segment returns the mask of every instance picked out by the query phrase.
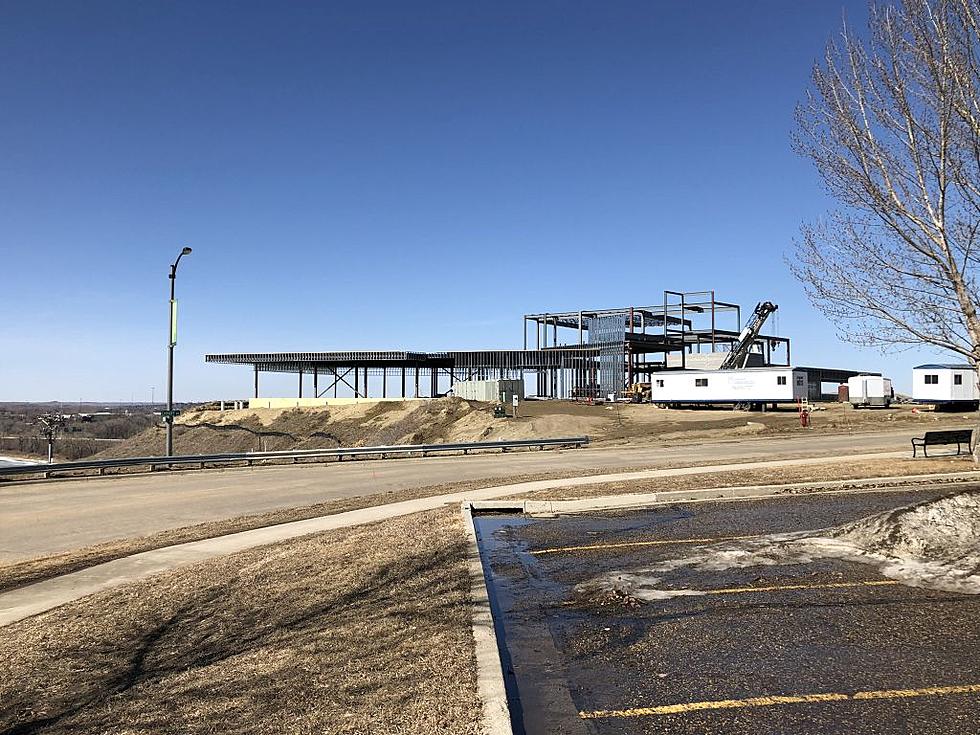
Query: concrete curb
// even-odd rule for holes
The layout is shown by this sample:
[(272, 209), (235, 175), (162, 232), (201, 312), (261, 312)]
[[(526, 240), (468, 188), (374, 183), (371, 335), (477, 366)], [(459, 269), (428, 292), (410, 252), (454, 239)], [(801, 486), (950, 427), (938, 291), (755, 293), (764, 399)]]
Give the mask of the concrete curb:
[(507, 700), (506, 688), (485, 573), (479, 550), (470, 504), (463, 501), (461, 509), (467, 540), (467, 561), (471, 584), (472, 626), (477, 668), (477, 687), (483, 710), (482, 724), (485, 735), (514, 735)]
[(841, 480), (816, 483), (798, 483), (778, 485), (734, 486), (681, 491), (622, 494), (570, 500), (516, 500), (499, 499), (475, 500), (468, 503), (472, 510), (484, 512), (519, 513), (535, 516), (542, 516), (634, 508), (683, 502), (707, 502), (712, 501), (763, 498), (799, 498), (803, 489), (809, 494), (829, 494), (845, 492), (873, 492), (906, 491), (921, 486), (950, 485), (980, 482), (980, 472), (970, 472)]

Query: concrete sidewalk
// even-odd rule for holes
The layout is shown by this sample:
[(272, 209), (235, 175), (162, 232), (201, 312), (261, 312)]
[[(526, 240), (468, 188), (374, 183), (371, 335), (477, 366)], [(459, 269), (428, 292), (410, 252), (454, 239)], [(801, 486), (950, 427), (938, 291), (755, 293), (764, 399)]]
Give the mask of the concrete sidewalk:
[(648, 470), (509, 484), (376, 506), (300, 521), (291, 522), (163, 548), (136, 554), (0, 594), (0, 627), (104, 590), (196, 562), (310, 534), (379, 521), (437, 508), (447, 504), (515, 496), (540, 490), (697, 474), (716, 474), (738, 470), (815, 465), (837, 461), (848, 462), (904, 457), (908, 452), (884, 453), (752, 462), (746, 463)]

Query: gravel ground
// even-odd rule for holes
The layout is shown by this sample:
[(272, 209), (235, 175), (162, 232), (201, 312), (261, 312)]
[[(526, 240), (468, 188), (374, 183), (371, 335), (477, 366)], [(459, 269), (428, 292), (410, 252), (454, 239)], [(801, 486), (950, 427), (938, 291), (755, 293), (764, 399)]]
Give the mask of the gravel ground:
[(476, 695), (464, 537), (458, 510), (448, 509), (322, 534), (199, 564), (94, 596), (0, 630), (0, 733), (400, 733), (477, 733), (480, 708)]

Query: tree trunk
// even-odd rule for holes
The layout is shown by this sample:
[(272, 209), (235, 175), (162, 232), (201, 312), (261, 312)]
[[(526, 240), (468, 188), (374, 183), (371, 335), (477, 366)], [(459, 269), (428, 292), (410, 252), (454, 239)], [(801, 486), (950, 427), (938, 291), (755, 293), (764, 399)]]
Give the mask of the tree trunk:
[[(980, 403), (979, 401), (974, 423), (975, 423), (972, 438), (973, 444), (971, 448), (972, 457), (975, 465), (980, 465)], [(977, 385), (978, 395), (980, 395), (980, 362), (974, 362), (974, 368)]]

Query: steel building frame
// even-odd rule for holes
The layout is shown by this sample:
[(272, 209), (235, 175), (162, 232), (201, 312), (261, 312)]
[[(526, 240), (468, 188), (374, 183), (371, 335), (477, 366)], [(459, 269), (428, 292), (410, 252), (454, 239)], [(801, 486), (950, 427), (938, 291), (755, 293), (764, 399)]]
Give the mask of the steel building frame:
[[(344, 390), (357, 397), (369, 397), (373, 377), (375, 398), (441, 396), (459, 380), (484, 379), (525, 379), (529, 373), (535, 377), (535, 394), (539, 397), (597, 398), (608, 393), (621, 394), (624, 389), (660, 370), (686, 367), (688, 354), (728, 350), (737, 339), (742, 326), (740, 305), (715, 299), (715, 291), (688, 292), (664, 291), (662, 303), (656, 305), (524, 315), (524, 348), (519, 350), (486, 350), (433, 352), (387, 351), (352, 351), (207, 354), (205, 362), (253, 366), (255, 398), (259, 396), (260, 372), (297, 373), (299, 398), (303, 397), (305, 377), (311, 375), (313, 396), (321, 397)], [(790, 365), (790, 339), (761, 334), (755, 342), (756, 352), (762, 352), (765, 364)], [(535, 324), (535, 345), (529, 345), (527, 324)], [(773, 352), (785, 350), (785, 362), (773, 362)], [(600, 366), (605, 365), (605, 372), (600, 380)]]

